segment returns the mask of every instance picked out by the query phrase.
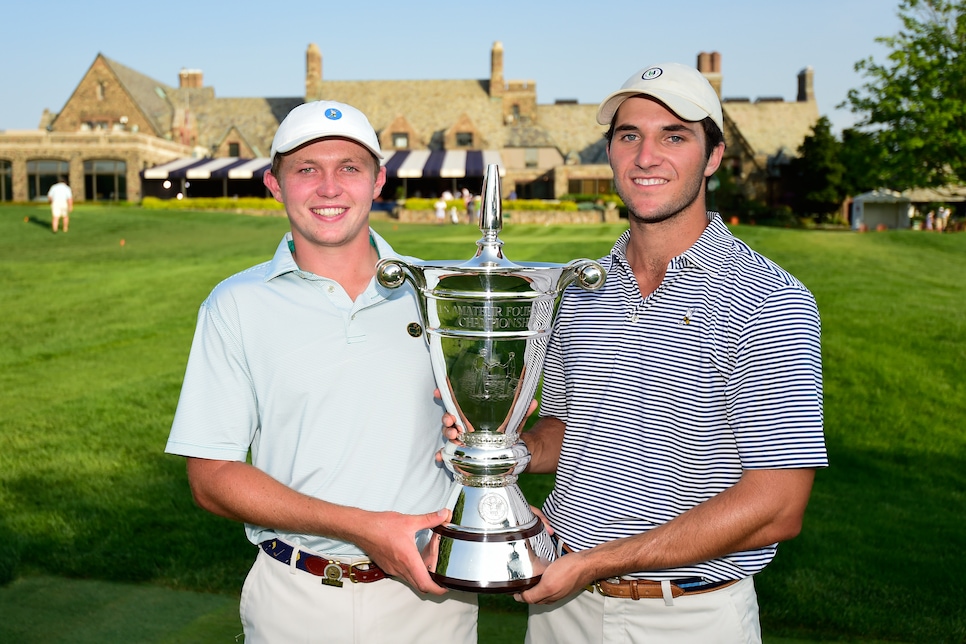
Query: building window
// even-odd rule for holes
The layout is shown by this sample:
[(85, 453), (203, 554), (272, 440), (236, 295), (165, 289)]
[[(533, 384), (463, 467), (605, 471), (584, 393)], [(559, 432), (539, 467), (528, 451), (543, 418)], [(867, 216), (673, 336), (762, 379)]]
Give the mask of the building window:
[(233, 157), (240, 157), (240, 144), (236, 142), (228, 142), (228, 156)]
[(456, 143), (457, 147), (473, 147), (473, 134), (470, 132), (457, 132), (456, 137)]
[(126, 176), (126, 162), (120, 160), (99, 159), (84, 161), (84, 193), (87, 199), (102, 201), (127, 201)]
[(401, 133), (397, 132), (392, 134), (392, 146), (397, 149), (405, 149), (409, 148), (409, 137), (408, 133)]
[(598, 194), (613, 194), (614, 192), (612, 179), (571, 179), (568, 183), (568, 193), (573, 194), (595, 195)]
[(106, 93), (106, 83), (102, 81), (97, 83), (96, 95), (98, 100), (104, 100)]
[[(66, 179), (69, 174), (69, 165), (68, 161), (52, 160), (32, 160), (27, 163), (28, 200), (46, 201), (46, 196), (51, 186), (60, 180)], [(78, 196), (75, 190), (75, 198)]]
[(525, 148), (525, 168), (537, 168), (539, 160), (538, 150), (535, 148)]
[(10, 161), (4, 160), (0, 160), (0, 202), (8, 201), (12, 201), (12, 165)]

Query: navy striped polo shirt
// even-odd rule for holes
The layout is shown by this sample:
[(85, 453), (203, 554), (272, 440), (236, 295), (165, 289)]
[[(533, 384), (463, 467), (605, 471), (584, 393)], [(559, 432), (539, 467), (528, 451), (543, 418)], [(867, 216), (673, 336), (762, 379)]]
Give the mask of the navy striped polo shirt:
[[(543, 508), (557, 534), (575, 550), (642, 533), (668, 521), (737, 483), (744, 469), (811, 468), (828, 465), (823, 432), (823, 402), (819, 315), (813, 296), (798, 280), (733, 236), (716, 213), (709, 213), (709, 225), (692, 247), (669, 263), (663, 283), (644, 299), (625, 257), (630, 232), (625, 232), (601, 263), (608, 272), (606, 285), (595, 293), (570, 287), (564, 294), (546, 358), (540, 413), (564, 421), (566, 429), (554, 487)], [(656, 580), (695, 576), (715, 581), (747, 577), (763, 569), (775, 555), (777, 544), (681, 568), (637, 573), (629, 576)]]

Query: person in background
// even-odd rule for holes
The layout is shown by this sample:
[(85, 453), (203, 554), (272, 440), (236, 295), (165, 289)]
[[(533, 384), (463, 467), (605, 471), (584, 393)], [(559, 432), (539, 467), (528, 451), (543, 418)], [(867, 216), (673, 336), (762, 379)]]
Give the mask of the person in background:
[(53, 233), (57, 233), (61, 221), (63, 221), (63, 232), (68, 232), (69, 228), (69, 217), (73, 209), (73, 194), (71, 188), (63, 177), (58, 177), (58, 181), (52, 185), (47, 194), (47, 198), (51, 208), (52, 221), (51, 224)]
[[(419, 550), (432, 528), (449, 520), (446, 502), (454, 484), (446, 471), (432, 457), (442, 443), (438, 433), (440, 408), (432, 395), (435, 383), (412, 289), (384, 290), (374, 279), (376, 260), (398, 255), (369, 225), (369, 210), (387, 179), (378, 139), (365, 115), (347, 104), (321, 100), (294, 108), (280, 124), (271, 147), (271, 169), (263, 179), (270, 193), (284, 205), (291, 226), (271, 259), (220, 282), (201, 306), (182, 391), (165, 451), (186, 457), (188, 478), (195, 501), (209, 512), (241, 522), (258, 553), (241, 593), (240, 609), (246, 644), (289, 642), (476, 642), (476, 595), (448, 591), (434, 583)], [(201, 542), (190, 547), (217, 548), (219, 544)]]
[(437, 224), (441, 224), (445, 223), (446, 215), (446, 201), (441, 197), (434, 202), (434, 210), (436, 222)]
[(467, 187), (463, 187), (460, 194), (462, 200), (464, 204), (464, 212), (466, 213), (467, 223), (473, 223), (473, 216), (471, 210), (473, 196)]

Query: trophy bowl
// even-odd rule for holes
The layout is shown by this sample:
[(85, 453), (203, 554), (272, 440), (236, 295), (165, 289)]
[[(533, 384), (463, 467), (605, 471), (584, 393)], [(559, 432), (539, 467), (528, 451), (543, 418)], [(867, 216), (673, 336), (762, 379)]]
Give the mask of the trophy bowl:
[(531, 458), (519, 435), (536, 392), (560, 296), (570, 283), (591, 291), (604, 284), (605, 273), (598, 263), (583, 258), (564, 264), (511, 262), (504, 257), (499, 233), (503, 224), (498, 166), (489, 165), (484, 180), (480, 224), (482, 234), (474, 258), (461, 262), (409, 262), (394, 258), (381, 259), (376, 268), (377, 281), (387, 288), (398, 288), (408, 281), (415, 288), (435, 377), (445, 409), (457, 419), (461, 445), (450, 443), (443, 451), (444, 462), (458, 483), (448, 503), (452, 521), (433, 530), (435, 534), (425, 553), (433, 580), (447, 588), (484, 593), (519, 592), (535, 585), (556, 554), (545, 528), (528, 504), (516, 481)]

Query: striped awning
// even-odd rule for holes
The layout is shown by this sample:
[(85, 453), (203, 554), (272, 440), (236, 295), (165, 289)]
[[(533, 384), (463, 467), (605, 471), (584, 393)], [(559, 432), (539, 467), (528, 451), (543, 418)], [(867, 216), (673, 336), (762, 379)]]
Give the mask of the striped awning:
[[(440, 151), (418, 150), (385, 151), (383, 164), (387, 170), (387, 177), (406, 179), (483, 177), (488, 164), (499, 164), (501, 177), (505, 173), (500, 152), (495, 150), (458, 150)], [(182, 158), (142, 171), (143, 179), (184, 179), (193, 180), (216, 179), (261, 179), (270, 166), (270, 158), (243, 159), (235, 157), (218, 158)]]
[(226, 157), (222, 158), (187, 158), (179, 159), (145, 170), (142, 175), (144, 179), (184, 179), (193, 180), (216, 179), (246, 179), (261, 178), (270, 165), (269, 158), (249, 159), (243, 159), (235, 157)]
[(499, 151), (493, 150), (480, 151), (472, 150), (453, 150), (441, 151), (419, 150), (386, 151), (384, 163), (389, 178), (450, 178), (483, 177), (488, 164), (499, 164), (501, 176), (505, 173)]

